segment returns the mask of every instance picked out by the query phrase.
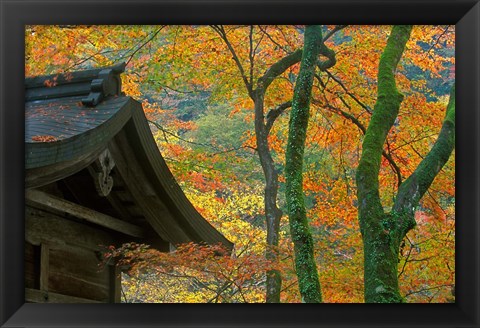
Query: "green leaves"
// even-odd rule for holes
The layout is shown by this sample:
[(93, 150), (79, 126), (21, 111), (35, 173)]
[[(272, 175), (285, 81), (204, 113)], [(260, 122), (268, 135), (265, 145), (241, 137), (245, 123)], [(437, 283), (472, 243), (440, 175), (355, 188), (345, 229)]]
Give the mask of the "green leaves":
[[(287, 207), (285, 196), (286, 179), (294, 178), (299, 201), (291, 204), (291, 209), (303, 209), (312, 232), (311, 247), (323, 286), (322, 295), (325, 302), (363, 302), (363, 247), (357, 219), (359, 207), (373, 199), (377, 205), (365, 217), (387, 218), (379, 214), (395, 212), (404, 200), (413, 200), (409, 186), (422, 185), (423, 197), (415, 204), (418, 226), (408, 234), (399, 265), (401, 293), (408, 302), (444, 302), (450, 295), (449, 287), (454, 281), (455, 159), (450, 150), (454, 138), (455, 112), (454, 90), (449, 97), (447, 92), (454, 81), (455, 26), (433, 26), (395, 27), (374, 25), (337, 27), (323, 26), (324, 35), (337, 30), (325, 43), (316, 59), (318, 73), (311, 84), (300, 81), (300, 61), (304, 52), (303, 33), (309, 34), (313, 29), (296, 26), (222, 26), (223, 30), (243, 69), (246, 80), (261, 93), (256, 108), (232, 54), (224, 39), (210, 26), (36, 26), (25, 28), (26, 54), (25, 68), (27, 76), (60, 72), (129, 61), (123, 80), (123, 91), (141, 101), (147, 118), (161, 126), (151, 125), (157, 144), (179, 183), (195, 206), (206, 218), (239, 246), (250, 249), (259, 258), (265, 254), (266, 228), (265, 175), (258, 157), (258, 141), (264, 140), (272, 169), (269, 179), (278, 177), (278, 193), (275, 205), (286, 213)], [(200, 302), (212, 300), (211, 282), (201, 288), (190, 280), (178, 285), (164, 274), (162, 280), (155, 276), (133, 278), (125, 282), (131, 296), (145, 292), (143, 300)], [(281, 256), (282, 289), (281, 301), (301, 302), (293, 257), (294, 251), (286, 214), (280, 220), (278, 252)], [(293, 146), (287, 156), (288, 118), (291, 111), (296, 119), (308, 119), (308, 124), (292, 132), (305, 147)], [(247, 301), (264, 302), (266, 276), (258, 275), (249, 277), (258, 280), (246, 297)], [(295, 109), (285, 106), (273, 122), (273, 110), (292, 100), (296, 83), (298, 87)], [(285, 157), (303, 160), (303, 167), (284, 172)], [(380, 233), (394, 230), (389, 216), (387, 222), (377, 226)], [(264, 125), (263, 136), (254, 129), (255, 114)], [(228, 301), (226, 294), (234, 288), (231, 284), (220, 297), (212, 301)], [(398, 174), (404, 177), (416, 177), (398, 187)], [(37, 141), (55, 141), (47, 136), (36, 136)], [(228, 300), (244, 301), (238, 293)], [(356, 169), (365, 173), (355, 178)], [(427, 157), (441, 160), (423, 162)], [(357, 186), (363, 194), (355, 197)], [(369, 136), (362, 135), (370, 125)]]

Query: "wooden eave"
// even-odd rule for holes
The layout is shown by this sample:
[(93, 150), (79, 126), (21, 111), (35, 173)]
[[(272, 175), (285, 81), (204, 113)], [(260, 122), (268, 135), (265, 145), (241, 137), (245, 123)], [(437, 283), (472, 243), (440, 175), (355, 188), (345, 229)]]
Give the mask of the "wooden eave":
[(120, 93), (102, 96), (100, 102), (94, 106), (87, 107), (82, 101), (90, 90), (85, 87), (95, 74), (103, 70), (99, 69), (87, 73), (74, 73), (68, 77), (69, 81), (57, 77), (56, 81), (66, 82), (62, 86), (67, 86), (69, 82), (83, 85), (82, 94), (71, 95), (71, 88), (58, 89), (59, 93), (41, 91), (45, 80), (51, 80), (53, 76), (35, 78), (27, 81), (25, 90), (35, 89), (26, 105), (25, 161), (26, 173), (26, 189), (37, 188), (68, 177), (92, 165), (106, 149), (110, 153), (115, 163), (115, 169), (125, 184), (135, 203), (141, 210), (148, 223), (162, 239), (175, 245), (187, 242), (214, 244), (220, 243), (232, 250), (233, 245), (201, 216), (186, 197), (167, 166), (157, 147), (140, 103)]

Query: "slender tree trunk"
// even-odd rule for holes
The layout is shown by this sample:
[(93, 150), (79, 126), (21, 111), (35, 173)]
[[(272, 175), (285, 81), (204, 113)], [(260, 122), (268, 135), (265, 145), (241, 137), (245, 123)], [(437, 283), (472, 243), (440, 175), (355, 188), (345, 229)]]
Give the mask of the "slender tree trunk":
[[(265, 179), (265, 184), (264, 201), (267, 230), (267, 241), (266, 258), (276, 265), (279, 261), (277, 252), (278, 250), (280, 220), (283, 214), (277, 205), (277, 198), (279, 185), (278, 176), (268, 143), (268, 137), (270, 129), (276, 117), (272, 116), (269, 120), (265, 121), (264, 104), (264, 96), (269, 86), (275, 78), (283, 73), (287, 68), (300, 61), (303, 50), (298, 50), (293, 53), (281, 59), (277, 62), (273, 64), (257, 82), (257, 88), (251, 90), (250, 95), (254, 103), (256, 146)], [(266, 285), (266, 303), (280, 303), (280, 297), (282, 282), (280, 271), (276, 269), (272, 269), (267, 272)]]
[[(274, 263), (278, 263), (278, 258), (276, 252), (279, 240), (279, 225), (282, 213), (277, 207), (278, 177), (270, 151), (268, 143), (268, 136), (269, 130), (266, 124), (264, 110), (264, 96), (268, 87), (276, 77), (282, 74), (286, 69), (300, 60), (301, 56), (301, 50), (295, 52), (281, 59), (275, 63), (258, 79), (256, 88), (254, 90), (253, 71), (253, 57), (250, 57), (250, 71), (248, 75), (229, 40), (226, 32), (222, 26), (211, 26), (220, 36), (227, 46), (232, 55), (232, 57), (238, 68), (243, 81), (250, 97), (254, 101), (255, 121), (255, 129), (257, 149), (265, 179), (265, 187), (264, 200), (267, 229), (267, 241), (266, 258)], [(267, 271), (266, 288), (266, 303), (280, 303), (281, 279), (280, 272), (275, 269)], [(251, 42), (250, 47), (251, 55), (253, 50), (253, 45)], [(269, 121), (270, 128), (274, 120)]]
[(398, 190), (392, 211), (386, 214), (380, 201), (378, 176), (383, 148), (388, 132), (394, 123), (398, 113), (403, 97), (396, 88), (395, 75), (396, 68), (403, 53), (411, 32), (412, 26), (393, 26), (391, 33), (379, 63), (377, 100), (371, 120), (365, 134), (362, 149), (362, 153), (356, 176), (360, 230), (362, 234), (364, 249), (364, 260), (365, 302), (372, 303), (393, 303), (404, 302), (399, 290), (398, 279), (398, 258), (400, 243), (406, 235), (416, 224), (414, 216), (420, 200), (427, 190), (440, 170), (447, 161), (454, 147), (455, 141), (455, 88), (452, 89), (446, 115), (438, 138), (431, 150), (408, 179), (403, 182)]
[[(257, 150), (265, 178), (265, 184), (264, 201), (267, 231), (267, 243), (266, 258), (274, 263), (278, 263), (277, 251), (279, 240), (279, 229), (282, 212), (277, 206), (278, 181), (278, 177), (270, 151), (268, 144), (268, 134), (263, 117), (264, 107), (263, 90), (256, 90), (254, 95), (255, 115), (255, 127)], [(267, 272), (266, 285), (266, 303), (280, 303), (281, 279), (280, 272), (276, 269), (272, 269)]]
[(304, 47), (299, 74), (295, 87), (289, 126), (289, 130), (286, 157), (286, 196), (290, 227), (295, 253), (295, 265), (297, 273), (302, 301), (309, 303), (317, 303), (322, 302), (321, 289), (314, 254), (313, 241), (306, 215), (303, 190), (303, 159), (309, 115), (311, 94), (314, 74), (318, 56), (322, 45), (322, 35), (320, 26), (315, 25), (305, 27)]

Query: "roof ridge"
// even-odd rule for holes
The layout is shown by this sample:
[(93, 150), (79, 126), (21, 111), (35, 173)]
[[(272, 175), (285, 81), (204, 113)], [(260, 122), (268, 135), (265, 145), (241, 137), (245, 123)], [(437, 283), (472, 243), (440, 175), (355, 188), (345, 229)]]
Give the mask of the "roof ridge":
[(121, 88), (121, 75), (125, 70), (126, 63), (120, 63), (115, 65), (79, 71), (39, 76), (25, 79), (25, 90), (26, 94), (25, 99), (27, 101), (43, 100), (76, 96), (86, 96), (82, 101), (83, 105), (91, 107), (95, 106), (105, 98), (109, 96), (118, 95), (123, 95)]

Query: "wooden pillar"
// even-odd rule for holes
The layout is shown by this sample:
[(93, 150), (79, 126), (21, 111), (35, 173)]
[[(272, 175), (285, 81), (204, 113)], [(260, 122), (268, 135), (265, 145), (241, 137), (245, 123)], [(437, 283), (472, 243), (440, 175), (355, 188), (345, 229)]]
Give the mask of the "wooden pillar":
[(48, 292), (49, 267), (49, 245), (46, 243), (42, 243), (40, 246), (40, 264), (39, 285), (39, 289), (42, 291)]
[(110, 303), (121, 303), (121, 271), (119, 267), (114, 264), (109, 266), (110, 274), (109, 290), (110, 298)]

